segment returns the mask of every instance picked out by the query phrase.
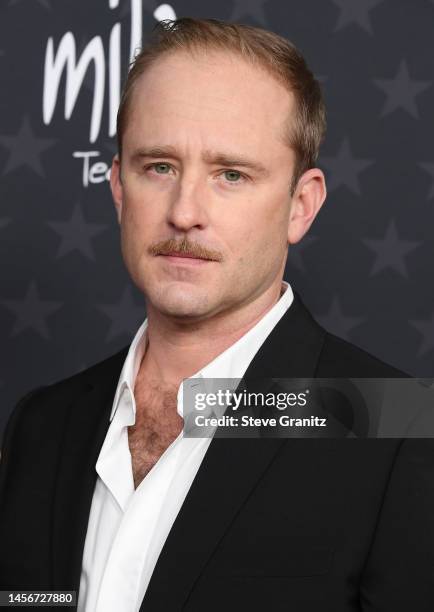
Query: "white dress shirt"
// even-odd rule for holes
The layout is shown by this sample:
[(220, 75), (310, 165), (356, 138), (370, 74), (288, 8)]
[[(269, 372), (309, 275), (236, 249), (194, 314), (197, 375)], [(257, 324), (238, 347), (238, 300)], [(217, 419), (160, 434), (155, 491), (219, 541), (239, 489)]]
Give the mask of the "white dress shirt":
[[(147, 318), (135, 335), (124, 364), (114, 398), (109, 427), (96, 464), (97, 479), (92, 501), (84, 549), (77, 612), (138, 612), (162, 548), (210, 444), (212, 438), (186, 438), (180, 433), (161, 456), (135, 490), (134, 486), (132, 464), (128, 441), (128, 427), (135, 424), (136, 405), (134, 395), (135, 382), (147, 344)], [(228, 378), (241, 379), (258, 350), (293, 301), (293, 293), (289, 284), (282, 280), (284, 292), (278, 301), (261, 319), (258, 323), (236, 342), (190, 378)], [(182, 417), (182, 383), (178, 391), (177, 411)]]

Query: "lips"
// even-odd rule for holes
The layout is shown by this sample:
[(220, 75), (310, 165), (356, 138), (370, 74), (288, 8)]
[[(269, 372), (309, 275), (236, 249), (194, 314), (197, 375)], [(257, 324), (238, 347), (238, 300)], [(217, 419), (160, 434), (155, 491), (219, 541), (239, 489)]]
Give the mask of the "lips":
[(212, 260), (204, 258), (197, 257), (190, 254), (182, 253), (171, 252), (167, 254), (161, 254), (165, 262), (169, 265), (174, 266), (199, 267), (203, 266), (212, 262)]
[(169, 256), (187, 258), (200, 259), (204, 259), (203, 258), (199, 258), (193, 255), (185, 253), (175, 252), (168, 252), (170, 253), (166, 253), (163, 255)]

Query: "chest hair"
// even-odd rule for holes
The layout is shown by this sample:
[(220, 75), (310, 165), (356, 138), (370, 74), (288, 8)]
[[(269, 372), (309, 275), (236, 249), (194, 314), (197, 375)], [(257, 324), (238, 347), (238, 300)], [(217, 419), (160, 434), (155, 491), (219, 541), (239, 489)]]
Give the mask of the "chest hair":
[(128, 439), (132, 462), (135, 489), (152, 468), (170, 444), (174, 441), (181, 431), (183, 426), (183, 419), (177, 414), (177, 397), (178, 387), (157, 380), (149, 379), (143, 380), (137, 379), (134, 391), (136, 406), (136, 423), (128, 428)]

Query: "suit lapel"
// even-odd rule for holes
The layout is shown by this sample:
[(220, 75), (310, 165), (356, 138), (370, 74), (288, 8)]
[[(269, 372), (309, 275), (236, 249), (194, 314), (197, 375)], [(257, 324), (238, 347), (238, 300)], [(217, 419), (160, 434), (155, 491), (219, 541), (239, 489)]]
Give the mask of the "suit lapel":
[(52, 547), (53, 569), (53, 587), (57, 589), (74, 589), (78, 591), (84, 543), (96, 477), (95, 464), (109, 426), (109, 417), (119, 377), (128, 349), (124, 349), (117, 354), (86, 372), (81, 378), (82, 390), (70, 405), (65, 429), (63, 445), (58, 467), (53, 512), (53, 536)]
[(257, 483), (284, 442), (280, 440), (236, 439), (219, 439), (212, 441), (185, 501), (162, 550), (139, 612), (150, 610), (178, 610), (187, 597), (195, 581), (235, 515), (252, 489)]
[[(236, 514), (286, 441), (281, 439), (229, 439), (215, 438), (211, 443), (163, 548), (141, 606), (140, 612), (156, 609), (169, 610), (178, 609), (186, 599), (196, 580)], [(294, 302), (270, 334), (253, 359), (246, 372), (243, 380), (261, 378), (313, 377), (324, 340), (324, 331), (317, 325), (301, 302), (298, 294), (294, 294)]]

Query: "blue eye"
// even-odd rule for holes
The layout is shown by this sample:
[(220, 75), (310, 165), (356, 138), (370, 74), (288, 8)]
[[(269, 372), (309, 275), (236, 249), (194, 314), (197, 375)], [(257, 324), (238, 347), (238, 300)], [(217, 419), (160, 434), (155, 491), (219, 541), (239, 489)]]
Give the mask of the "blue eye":
[(235, 170), (227, 170), (223, 172), (225, 174), (228, 181), (229, 182), (239, 182), (239, 180), (242, 176), (240, 172)]
[(156, 171), (156, 172), (160, 174), (164, 174), (168, 173), (164, 171), (159, 173), (158, 168), (162, 169), (161, 168), (161, 167), (166, 168), (168, 171), (170, 168), (169, 164), (165, 163), (155, 163), (151, 165)]
[[(246, 177), (239, 171), (232, 169), (221, 171), (221, 174), (225, 175), (226, 182), (235, 184), (240, 183), (244, 181)], [(155, 162), (146, 166), (145, 170), (152, 170), (159, 174), (168, 174), (172, 168), (171, 165), (165, 162)]]

